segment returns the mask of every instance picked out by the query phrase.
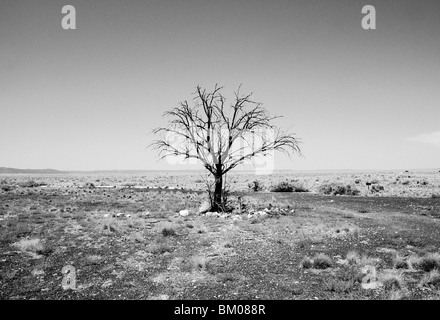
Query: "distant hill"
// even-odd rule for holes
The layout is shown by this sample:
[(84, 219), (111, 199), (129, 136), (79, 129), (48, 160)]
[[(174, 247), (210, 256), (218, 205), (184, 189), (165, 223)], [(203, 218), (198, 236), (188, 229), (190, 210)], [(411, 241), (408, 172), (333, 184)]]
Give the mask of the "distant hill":
[(0, 167), (0, 174), (63, 174), (67, 172), (51, 169), (18, 169), (14, 168)]

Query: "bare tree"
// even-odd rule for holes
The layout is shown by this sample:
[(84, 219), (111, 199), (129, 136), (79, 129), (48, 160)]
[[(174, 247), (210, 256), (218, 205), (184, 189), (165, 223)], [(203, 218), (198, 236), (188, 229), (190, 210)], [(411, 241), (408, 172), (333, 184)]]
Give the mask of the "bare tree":
[(222, 195), (224, 188), (224, 175), (241, 163), (251, 162), (256, 157), (265, 157), (270, 152), (276, 150), (288, 153), (300, 153), (299, 142), (292, 134), (285, 133), (276, 127), (272, 122), (277, 116), (271, 117), (261, 103), (252, 100), (252, 94), (240, 94), (241, 85), (235, 93), (235, 97), (230, 105), (226, 107), (226, 99), (221, 93), (222, 87), (216, 85), (213, 91), (208, 91), (198, 86), (191, 107), (187, 101), (180, 102), (178, 106), (163, 114), (170, 118), (169, 126), (156, 128), (153, 132), (162, 135), (160, 139), (153, 142), (151, 146), (159, 150), (161, 158), (172, 156), (181, 157), (186, 160), (193, 159), (199, 160), (213, 176), (215, 181), (212, 210), (218, 211), (225, 209)]

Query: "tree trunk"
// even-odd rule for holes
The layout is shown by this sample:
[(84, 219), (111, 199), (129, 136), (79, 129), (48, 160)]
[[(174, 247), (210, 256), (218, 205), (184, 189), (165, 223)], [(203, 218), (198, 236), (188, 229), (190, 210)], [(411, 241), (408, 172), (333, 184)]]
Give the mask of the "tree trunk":
[(218, 211), (222, 211), (222, 203), (223, 175), (222, 171), (218, 169), (215, 176), (215, 180), (214, 199), (214, 206), (213, 210)]

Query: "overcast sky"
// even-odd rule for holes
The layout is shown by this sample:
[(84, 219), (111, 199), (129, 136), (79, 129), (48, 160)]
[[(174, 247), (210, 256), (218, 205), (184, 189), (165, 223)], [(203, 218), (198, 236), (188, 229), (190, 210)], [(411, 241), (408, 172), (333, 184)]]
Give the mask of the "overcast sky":
[[(161, 114), (183, 100), (190, 99), (198, 84), (212, 89), (216, 82), (224, 86), (227, 96), (242, 82), (244, 91), (255, 91), (255, 99), (262, 102), (272, 114), (285, 116), (278, 123), (283, 127), (292, 129), (302, 140), (303, 158), (275, 155), (276, 169), (383, 169), (436, 168), (440, 166), (440, 1), (368, 0), (236, 1), (166, 1), (90, 0), (86, 1), (16, 0), (0, 0), (0, 166), (23, 168), (52, 168), (64, 170), (123, 169), (176, 169), (146, 147), (154, 137), (149, 133), (154, 127), (166, 124)], [(365, 30), (361, 28), (362, 5), (375, 5), (377, 13), (377, 30)], [(76, 30), (63, 30), (61, 8), (67, 4), (75, 6), (77, 13)]]

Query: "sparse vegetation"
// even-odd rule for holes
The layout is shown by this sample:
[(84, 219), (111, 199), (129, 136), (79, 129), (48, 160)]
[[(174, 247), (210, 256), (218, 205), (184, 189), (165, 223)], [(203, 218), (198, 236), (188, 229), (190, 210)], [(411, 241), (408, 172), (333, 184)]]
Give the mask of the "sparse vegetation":
[(322, 253), (318, 253), (312, 258), (305, 256), (301, 261), (301, 266), (306, 269), (310, 268), (319, 269), (325, 269), (330, 268), (334, 265), (333, 264), (330, 258), (326, 255)]
[(386, 290), (399, 290), (403, 288), (403, 284), (404, 282), (403, 278), (402, 273), (394, 271), (395, 270), (386, 270), (388, 271), (384, 271), (379, 274), (378, 279), (383, 285)]
[[(36, 289), (43, 288), (48, 290), (38, 290), (38, 299), (55, 299), (62, 295), (60, 271), (63, 266), (71, 265), (78, 269), (77, 290), (63, 292), (73, 299), (86, 297), (119, 298), (164, 298), (252, 299), (256, 296), (265, 299), (307, 299), (312, 296), (321, 299), (432, 299), (438, 297), (438, 243), (440, 239), (435, 229), (440, 203), (430, 195), (437, 191), (435, 180), (430, 177), (422, 178), (414, 174), (408, 187), (398, 184), (385, 188), (380, 195), (398, 195), (399, 190), (406, 190), (410, 196), (413, 189), (421, 195), (417, 201), (399, 197), (377, 197), (330, 198), (315, 194), (323, 181), (335, 181), (344, 186), (351, 181), (360, 191), (360, 195), (371, 195), (372, 184), (369, 191), (363, 181), (374, 181), (375, 176), (353, 174), (335, 177), (323, 176), (318, 179), (284, 175), (262, 176), (257, 180), (267, 186), (276, 186), (280, 180), (293, 187), (303, 184), (312, 190), (311, 194), (248, 192), (248, 183), (255, 179), (246, 175), (228, 176), (228, 182), (234, 182), (229, 198), (235, 209), (231, 212), (199, 213), (200, 205), (208, 199), (201, 186), (193, 182), (200, 176), (192, 174), (187, 185), (184, 179), (171, 176), (163, 177), (95, 178), (78, 176), (46, 178), (49, 188), (23, 188), (18, 185), (31, 179), (25, 176), (7, 177), (0, 184), (18, 186), (9, 192), (0, 192), (0, 254), (4, 256), (0, 273), (1, 299), (20, 297), (27, 299), (37, 298)], [(395, 181), (396, 175), (377, 175), (377, 181), (386, 186)], [(91, 181), (100, 185), (92, 190), (82, 188)], [(151, 283), (147, 297), (140, 287)], [(147, 188), (150, 183), (158, 185), (159, 189)], [(31, 180), (39, 182), (42, 178), (34, 175)], [(179, 213), (187, 210), (192, 213), (186, 216)], [(415, 182), (429, 180), (427, 185)]]
[(347, 195), (354, 196), (359, 195), (360, 191), (354, 187), (350, 185), (344, 185), (336, 183), (328, 183), (321, 185), (319, 189), (319, 192), (324, 194), (327, 195)]
[(28, 180), (26, 181), (20, 182), (18, 185), (23, 188), (33, 188), (42, 186), (46, 186), (48, 184), (44, 182), (37, 182), (34, 180)]
[(255, 180), (251, 182), (248, 185), (248, 186), (251, 190), (255, 192), (262, 191), (264, 187), (261, 181), (257, 180)]
[(271, 188), (271, 192), (307, 192), (310, 191), (303, 186), (298, 184), (289, 183), (288, 181), (284, 181), (275, 185)]
[(440, 284), (440, 273), (438, 269), (432, 269), (429, 273), (425, 274), (421, 280), (419, 284), (420, 287), (431, 286), (439, 286)]
[(172, 228), (163, 228), (162, 231), (162, 235), (165, 237), (175, 236), (176, 234), (175, 230)]
[(408, 269), (410, 266), (409, 262), (402, 256), (398, 254), (397, 253), (393, 259), (393, 262), (394, 268), (399, 269)]
[(318, 253), (313, 259), (313, 267), (317, 269), (325, 269), (330, 268), (334, 265), (333, 264), (331, 260), (327, 255), (323, 253)]
[(434, 269), (440, 269), (440, 254), (436, 253), (427, 253), (427, 254), (420, 258), (412, 261), (414, 267), (421, 269), (427, 272), (428, 272)]

